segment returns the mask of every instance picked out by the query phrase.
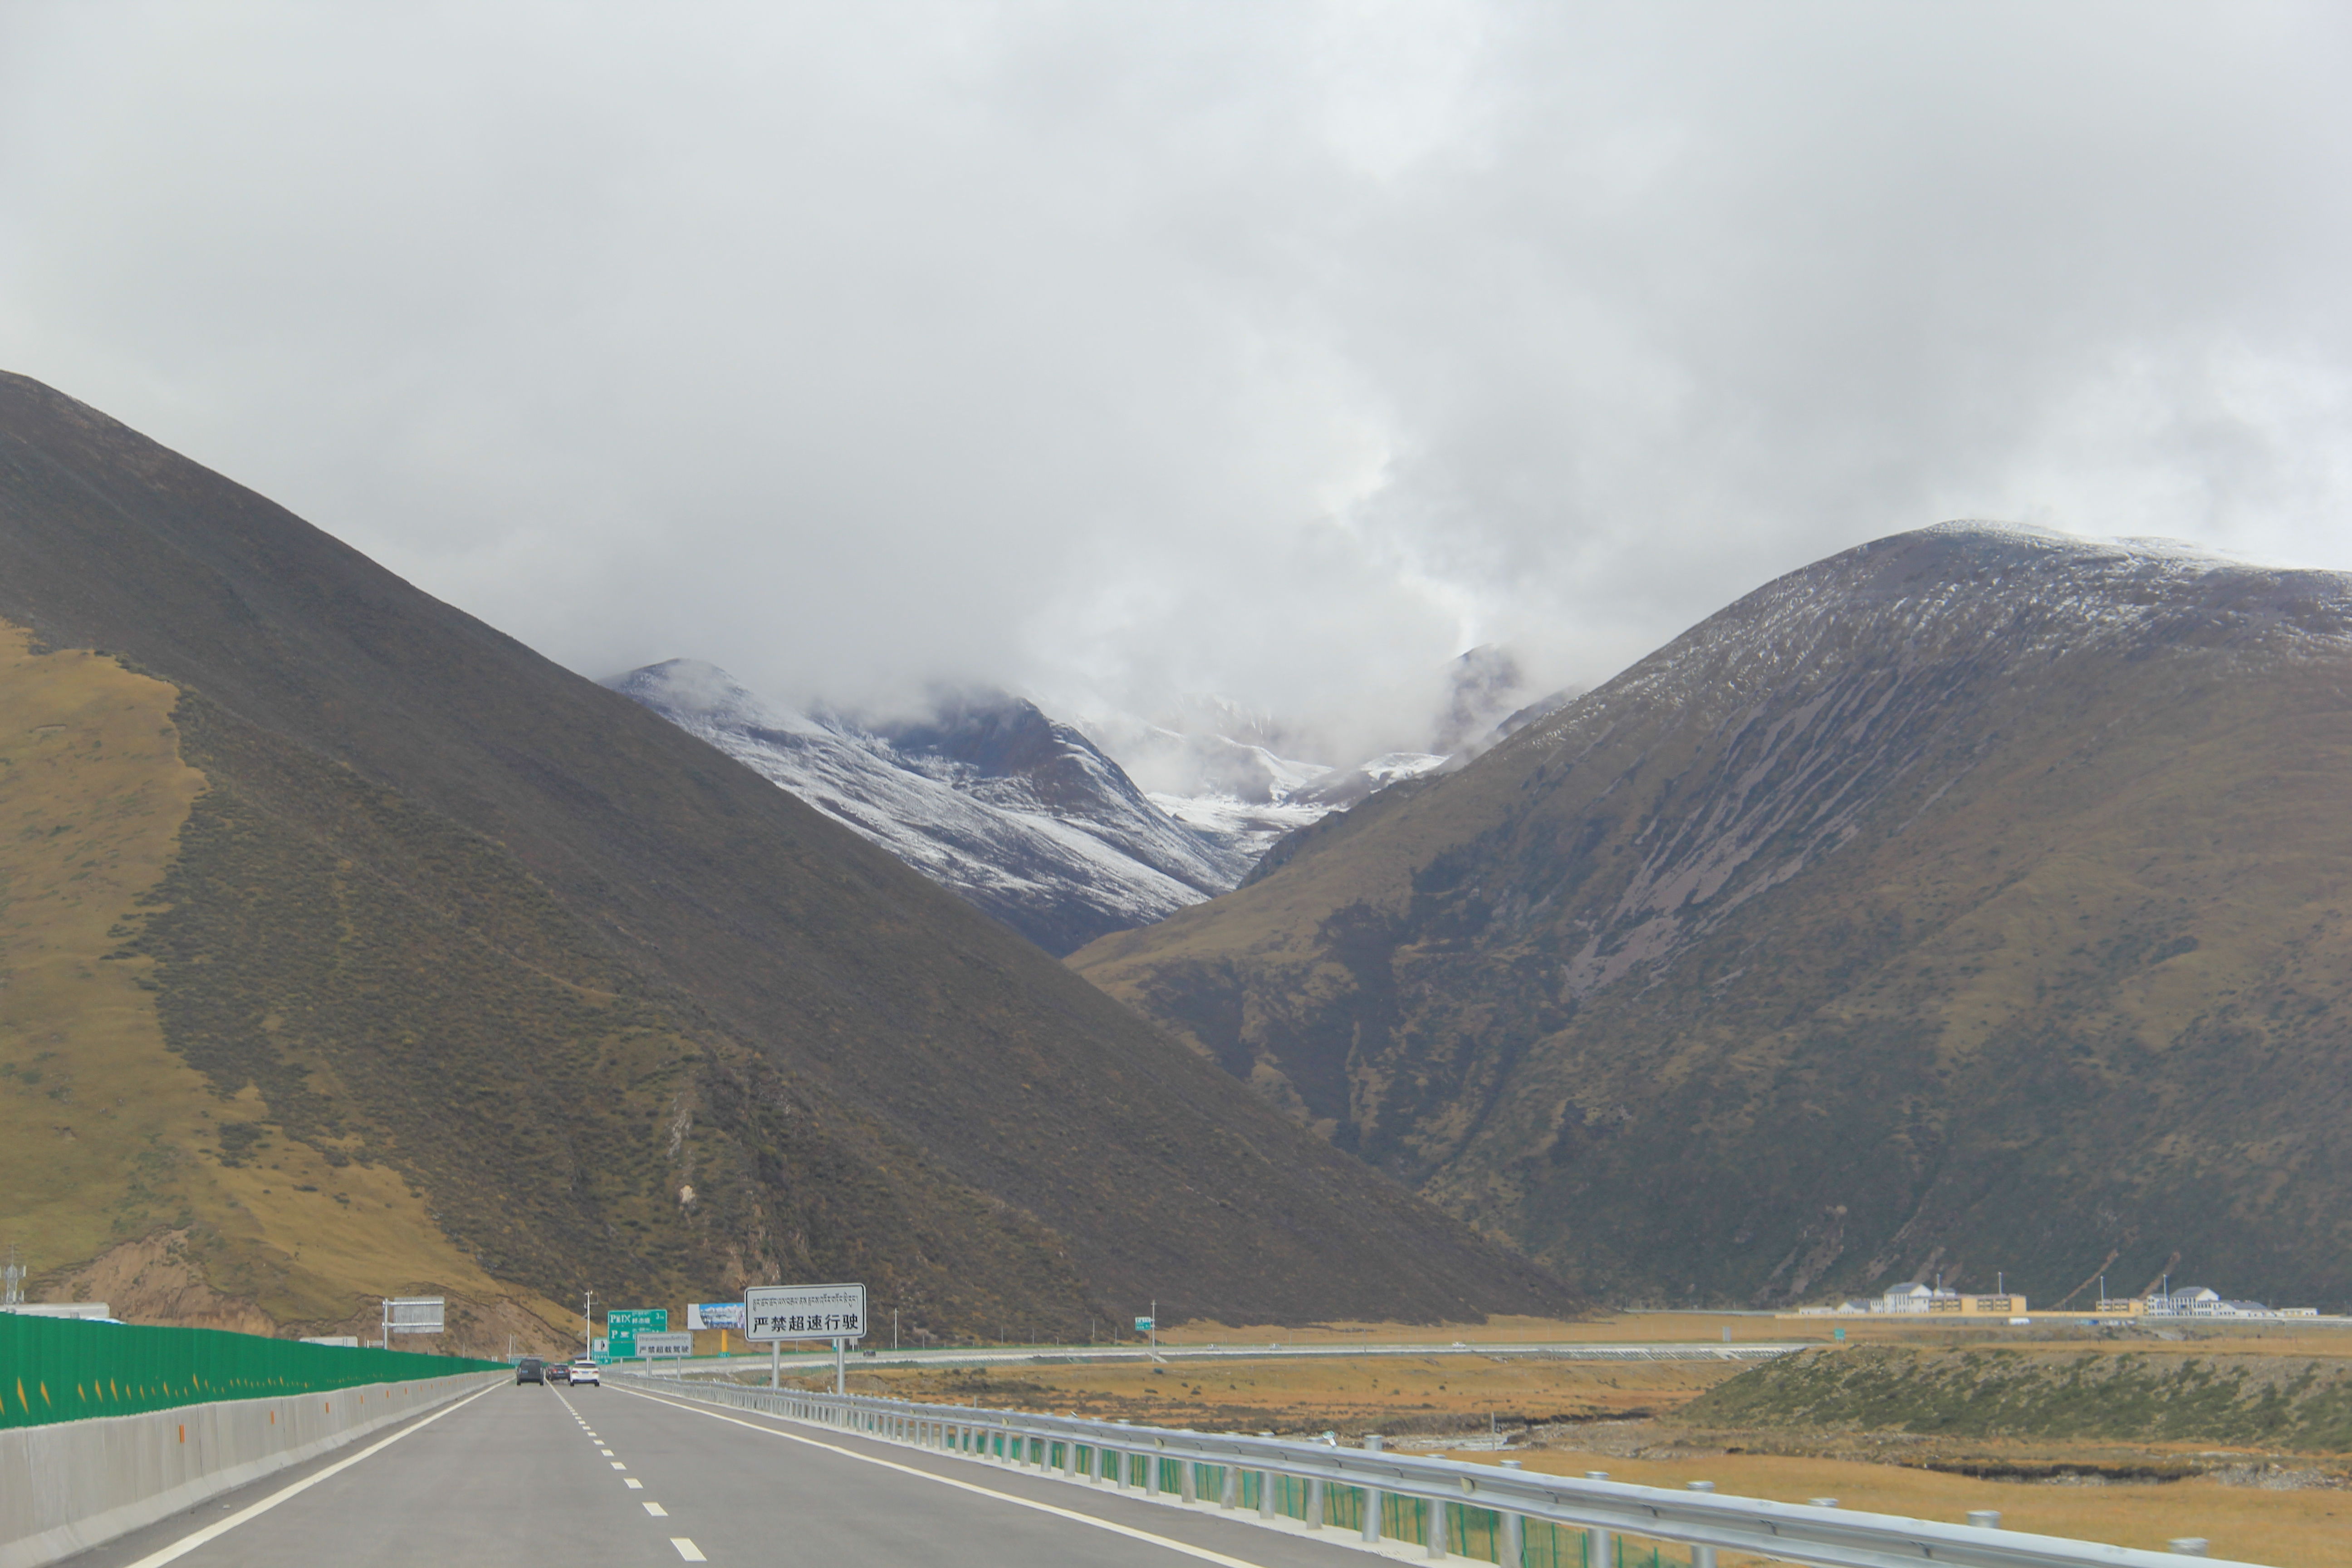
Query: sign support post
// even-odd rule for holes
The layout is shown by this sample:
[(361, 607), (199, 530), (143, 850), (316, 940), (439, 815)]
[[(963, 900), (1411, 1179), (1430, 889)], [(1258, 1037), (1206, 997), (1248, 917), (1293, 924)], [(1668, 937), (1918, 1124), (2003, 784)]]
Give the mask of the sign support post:
[(770, 1386), (772, 1390), (781, 1389), (781, 1341), (772, 1342), (772, 1371)]

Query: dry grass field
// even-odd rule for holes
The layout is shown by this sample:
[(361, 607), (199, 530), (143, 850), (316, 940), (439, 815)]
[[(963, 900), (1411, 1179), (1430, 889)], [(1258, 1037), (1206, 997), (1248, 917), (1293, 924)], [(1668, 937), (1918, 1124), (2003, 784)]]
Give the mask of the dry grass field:
[[(1716, 1363), (1589, 1363), (1522, 1357), (1435, 1353), (1424, 1356), (1287, 1358), (982, 1369), (882, 1369), (852, 1374), (853, 1387), (901, 1397), (1044, 1410), (1173, 1426), (1308, 1434), (1333, 1428), (1352, 1438), (1372, 1430), (1402, 1436), (1485, 1432), (1491, 1420), (1512, 1426), (1636, 1419), (1675, 1410), (1738, 1367)], [(830, 1366), (811, 1381), (829, 1384)]]
[[(1615, 1480), (1678, 1488), (1694, 1479), (1712, 1480), (1719, 1491), (1794, 1502), (1832, 1496), (1844, 1508), (1959, 1523), (1971, 1510), (1998, 1510), (2004, 1528), (2160, 1551), (2174, 1538), (2206, 1537), (2215, 1557), (2301, 1568), (2340, 1568), (2352, 1563), (2352, 1490), (2338, 1485), (2309, 1485), (2318, 1476), (2273, 1471), (2271, 1479), (2304, 1482), (2291, 1489), (2204, 1476), (2161, 1483), (2079, 1485), (1988, 1480), (1892, 1464), (1789, 1456), (1719, 1453), (1646, 1460), (1557, 1445), (1511, 1455), (1530, 1469), (1571, 1475), (1604, 1468)], [(1464, 1453), (1463, 1458), (1484, 1462), (1498, 1456)]]
[(1571, 1320), (1497, 1315), (1475, 1325), (1339, 1321), (1302, 1326), (1236, 1325), (1196, 1321), (1162, 1328), (1159, 1340), (1168, 1345), (1248, 1344), (1426, 1343), (1442, 1346), (1510, 1343), (1608, 1343), (1718, 1342), (1727, 1329), (1735, 1342), (1829, 1342), (1832, 1326), (1752, 1314), (1678, 1312), (1607, 1313)]

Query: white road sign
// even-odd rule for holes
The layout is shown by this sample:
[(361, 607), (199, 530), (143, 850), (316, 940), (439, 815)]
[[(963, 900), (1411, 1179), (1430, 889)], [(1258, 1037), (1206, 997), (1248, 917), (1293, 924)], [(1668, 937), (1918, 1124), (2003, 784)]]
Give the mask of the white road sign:
[(752, 1287), (746, 1289), (744, 1338), (750, 1342), (767, 1342), (797, 1340), (863, 1339), (866, 1331), (866, 1291), (863, 1283), (803, 1286)]
[(635, 1352), (638, 1357), (690, 1356), (693, 1352), (693, 1337), (691, 1331), (641, 1331), (635, 1336)]
[(437, 1333), (444, 1331), (445, 1300), (441, 1298), (414, 1298), (410, 1299), (386, 1299), (383, 1302), (384, 1321), (387, 1334)]

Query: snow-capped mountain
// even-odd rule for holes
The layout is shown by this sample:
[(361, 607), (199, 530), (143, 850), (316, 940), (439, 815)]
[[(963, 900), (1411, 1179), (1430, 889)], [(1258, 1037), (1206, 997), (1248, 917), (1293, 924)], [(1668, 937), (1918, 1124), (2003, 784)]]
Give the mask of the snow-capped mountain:
[(1376, 760), (1380, 777), (1281, 754), (1265, 741), (1280, 741), (1273, 727), (1225, 704), (1230, 711), (1203, 714), (1209, 721), (1231, 726), (1215, 730), (1180, 730), (1189, 715), (1154, 723), (1125, 717), (1099, 718), (1086, 723), (1087, 735), (1105, 752), (1117, 757), (1158, 809), (1209, 840), (1218, 843), (1253, 865), (1276, 841), (1334, 811), (1353, 805), (1384, 784), (1442, 765), (1445, 757), (1405, 752)]
[(919, 720), (868, 721), (821, 708), (805, 713), (761, 698), (710, 664), (679, 658), (637, 669), (606, 682), (874, 841), (1058, 956), (1109, 932), (1147, 925), (1238, 885), (1275, 843), (1396, 783), (1433, 773), (1496, 739), (1496, 710), (1525, 692), (1509, 656), (1483, 647), (1462, 657), (1449, 673), (1450, 703), (1428, 731), (1461, 751), (1395, 751), (1345, 768), (1288, 755), (1297, 737), (1268, 717), (1215, 699), (1199, 700), (1158, 723), (1118, 717), (1076, 726), (1056, 721), (1028, 701), (994, 690), (948, 698)]
[(1248, 853), (1173, 819), (1143, 796), (1123, 771), (1076, 730), (1052, 721), (1028, 702), (999, 693), (957, 700), (923, 722), (869, 727), (832, 712), (802, 713), (764, 700), (709, 663), (675, 658), (605, 682), (871, 839), (1058, 956), (1104, 933), (1150, 923), (1236, 884), (1253, 863)]
[(1572, 689), (1536, 696), (1521, 666), (1507, 649), (1484, 644), (1462, 654), (1446, 669), (1444, 705), (1421, 727), (1422, 747), (1390, 751), (1345, 767), (1304, 757), (1322, 747), (1301, 729), (1224, 700), (1201, 697), (1152, 721), (1120, 716), (1086, 720), (1080, 726), (1103, 752), (1117, 758), (1156, 805), (1178, 821), (1246, 853), (1254, 864), (1286, 837), (1390, 786), (1460, 765), (1570, 700)]

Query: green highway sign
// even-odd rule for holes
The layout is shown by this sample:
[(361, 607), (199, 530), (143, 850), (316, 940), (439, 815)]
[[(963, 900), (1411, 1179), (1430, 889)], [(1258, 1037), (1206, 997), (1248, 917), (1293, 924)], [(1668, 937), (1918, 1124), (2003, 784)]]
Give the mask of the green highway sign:
[(637, 1354), (635, 1341), (638, 1334), (666, 1332), (667, 1328), (667, 1309), (644, 1309), (640, 1310), (616, 1310), (608, 1311), (605, 1321), (609, 1342), (608, 1354), (614, 1359), (631, 1359)]

